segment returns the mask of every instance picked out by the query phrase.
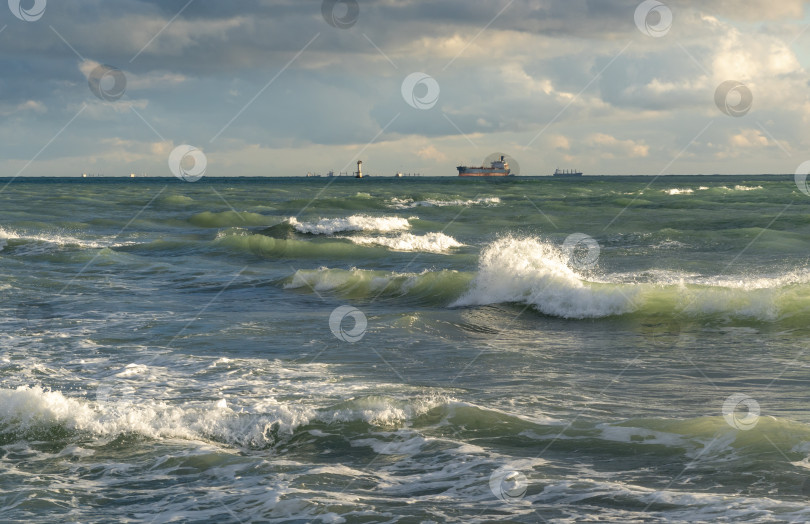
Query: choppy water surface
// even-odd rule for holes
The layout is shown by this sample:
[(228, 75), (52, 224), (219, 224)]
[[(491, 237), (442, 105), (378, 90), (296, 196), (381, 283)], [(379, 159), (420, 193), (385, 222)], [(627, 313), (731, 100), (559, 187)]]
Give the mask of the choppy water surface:
[(179, 521), (357, 522), (621, 521), (796, 522), (810, 520), (810, 435), (808, 345), (810, 338), (810, 198), (799, 192), (790, 177), (710, 177), (470, 180), (446, 179), (205, 179), (195, 184), (163, 179), (15, 180), (0, 195), (0, 320), (0, 521), (46, 522)]

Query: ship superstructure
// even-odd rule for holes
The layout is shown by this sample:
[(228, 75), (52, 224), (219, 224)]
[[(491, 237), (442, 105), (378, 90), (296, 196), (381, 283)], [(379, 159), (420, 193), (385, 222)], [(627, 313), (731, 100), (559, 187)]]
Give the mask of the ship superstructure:
[(556, 169), (552, 176), (557, 177), (567, 177), (565, 178), (574, 177), (579, 177), (584, 176), (582, 172), (575, 170), (564, 170)]
[(481, 166), (477, 167), (461, 166), (457, 166), (458, 176), (467, 177), (499, 177), (512, 176), (508, 163), (503, 155), (501, 155), (499, 160), (492, 161), (490, 167)]

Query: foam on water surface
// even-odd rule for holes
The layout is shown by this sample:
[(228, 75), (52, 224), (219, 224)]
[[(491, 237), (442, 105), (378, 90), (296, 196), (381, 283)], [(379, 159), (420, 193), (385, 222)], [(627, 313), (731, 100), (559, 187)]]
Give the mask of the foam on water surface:
[[(699, 177), (468, 180), (416, 178), (405, 180), (280, 180), (202, 180), (194, 184), (154, 180), (65, 183), (16, 180), (4, 190), (0, 260), (0, 515), (10, 521), (43, 522), (58, 511), (74, 522), (121, 521), (486, 521), (806, 521), (810, 446), (806, 347), (810, 338), (809, 221), (792, 177)], [(578, 265), (564, 243), (588, 234), (600, 248), (592, 264)], [(759, 413), (753, 424), (737, 427), (747, 408)]]

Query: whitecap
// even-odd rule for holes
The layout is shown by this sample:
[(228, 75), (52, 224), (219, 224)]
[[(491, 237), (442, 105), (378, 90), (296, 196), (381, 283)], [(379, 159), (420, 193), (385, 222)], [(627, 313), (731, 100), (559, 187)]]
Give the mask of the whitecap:
[(332, 235), (339, 232), (356, 231), (369, 231), (388, 232), (407, 229), (411, 227), (408, 219), (394, 216), (381, 216), (353, 215), (345, 218), (322, 218), (315, 222), (299, 222), (294, 216), (288, 219), (289, 223), (297, 231), (302, 233)]
[(344, 237), (356, 244), (365, 245), (373, 244), (383, 246), (395, 251), (442, 253), (446, 253), (456, 248), (465, 246), (452, 237), (440, 232), (435, 232), (419, 236), (409, 233), (403, 233), (395, 237), (384, 237), (380, 236), (372, 237)]

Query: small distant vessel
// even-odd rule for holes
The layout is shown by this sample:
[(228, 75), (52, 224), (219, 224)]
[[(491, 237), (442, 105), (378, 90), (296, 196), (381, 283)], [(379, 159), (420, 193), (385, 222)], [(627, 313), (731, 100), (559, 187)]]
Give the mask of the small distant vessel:
[(465, 177), (499, 177), (512, 176), (511, 173), (508, 162), (505, 160), (505, 156), (501, 155), (499, 160), (492, 161), (490, 167), (486, 167), (482, 166), (478, 167), (457, 166), (458, 176)]
[(557, 177), (579, 177), (584, 176), (582, 172), (574, 170), (564, 170), (556, 169), (552, 176)]

